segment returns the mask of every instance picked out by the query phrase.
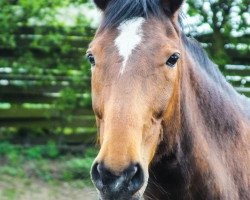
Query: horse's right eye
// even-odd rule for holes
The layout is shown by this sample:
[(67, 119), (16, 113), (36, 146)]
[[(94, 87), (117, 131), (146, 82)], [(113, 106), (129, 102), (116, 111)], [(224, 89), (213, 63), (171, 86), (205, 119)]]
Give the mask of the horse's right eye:
[(93, 55), (94, 54), (88, 53), (86, 56), (91, 65), (94, 66), (95, 64), (95, 59)]

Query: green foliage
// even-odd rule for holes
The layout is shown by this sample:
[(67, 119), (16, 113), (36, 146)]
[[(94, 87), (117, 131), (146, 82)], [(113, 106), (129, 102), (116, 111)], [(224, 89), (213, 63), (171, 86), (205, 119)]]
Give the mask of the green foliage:
[(56, 142), (50, 141), (49, 141), (47, 145), (47, 148), (45, 148), (45, 155), (47, 155), (47, 157), (52, 158), (56, 158), (59, 154), (58, 148), (57, 147), (55, 143)]
[[(38, 127), (33, 127), (26, 131), (25, 136), (38, 136), (42, 132), (63, 135), (66, 129), (65, 124), (72, 124), (75, 129), (74, 119), (79, 119), (79, 115), (73, 119), (74, 111), (91, 110), (90, 85), (90, 67), (85, 58), (85, 54), (88, 44), (92, 38), (95, 30), (90, 26), (90, 22), (83, 13), (87, 8), (91, 9), (87, 0), (56, 0), (50, 1), (39, 0), (35, 1), (19, 0), (0, 0), (0, 6), (1, 10), (0, 15), (0, 80), (8, 80), (8, 85), (0, 83), (0, 89), (4, 89), (5, 93), (0, 96), (0, 107), (2, 103), (10, 103), (10, 109), (16, 108), (17, 112), (28, 104), (33, 104), (33, 107), (44, 105), (49, 106), (48, 110), (53, 110), (40, 116), (47, 119), (36, 120)], [(38, 159), (42, 152), (44, 155), (44, 150), (39, 147), (35, 149), (27, 150), (26, 155), (31, 159)], [(23, 130), (18, 128), (9, 135), (0, 130), (0, 139), (11, 139), (19, 134)], [(48, 127), (42, 122), (55, 119), (58, 121), (56, 127)], [(51, 150), (48, 154), (51, 158), (57, 156), (57, 152)], [(27, 102), (21, 101), (24, 95)], [(13, 97), (12, 92), (17, 95), (17, 98)], [(72, 133), (75, 133), (73, 128), (70, 127)], [(30, 115), (28, 110), (26, 114)], [(83, 112), (78, 112), (82, 115)]]
[(68, 110), (74, 109), (76, 104), (77, 104), (77, 96), (74, 90), (70, 88), (64, 88), (66, 89), (62, 89), (60, 93), (61, 98), (56, 102), (56, 107), (60, 109), (61, 110), (70, 109)]
[(24, 170), (21, 168), (16, 166), (8, 165), (3, 165), (5, 166), (1, 166), (0, 169), (0, 176), (1, 174), (13, 176), (24, 177)]
[[(28, 90), (33, 90), (38, 87), (45, 88), (40, 94), (46, 96), (56, 96), (55, 101), (51, 102), (51, 107), (58, 108), (64, 113), (68, 109), (72, 110), (76, 108), (90, 107), (91, 103), (90, 98), (86, 98), (86, 94), (90, 95), (90, 89), (88, 80), (90, 73), (89, 66), (86, 62), (84, 56), (86, 48), (95, 31), (90, 27), (90, 23), (83, 14), (79, 11), (79, 7), (88, 6), (88, 0), (67, 0), (63, 1), (59, 0), (47, 1), (41, 0), (33, 1), (21, 0), (17, 1), (1, 0), (0, 5), (1, 10), (0, 15), (0, 68), (9, 68), (10, 72), (3, 74), (0, 73), (0, 76), (16, 77), (16, 80), (9, 82), (9, 86), (13, 86), (20, 89), (25, 88)], [(56, 88), (51, 92), (45, 90), (51, 87)], [(78, 16), (73, 13), (69, 9), (74, 9)], [(68, 19), (64, 20), (66, 11)], [(67, 112), (68, 116), (72, 113)]]
[[(209, 45), (206, 48), (211, 57), (219, 66), (223, 66), (226, 64), (233, 64), (234, 62), (242, 64), (249, 64), (249, 61), (245, 63), (244, 59), (240, 61), (240, 58), (246, 57), (249, 53), (250, 49), (249, 42), (249, 33), (246, 31), (250, 24), (246, 21), (249, 16), (250, 5), (247, 0), (216, 0), (212, 1), (208, 0), (187, 0), (188, 6), (188, 14), (199, 19), (193, 30), (192, 28), (192, 34), (197, 36), (198, 40)], [(205, 33), (201, 33), (197, 32), (197, 27), (202, 26), (204, 27), (204, 23), (211, 29)], [(246, 48), (242, 49), (237, 48), (234, 46), (240, 43), (246, 44)], [(238, 54), (239, 59), (236, 61), (234, 60)]]
[(42, 157), (43, 149), (41, 146), (37, 146), (35, 147), (26, 149), (25, 151), (25, 155), (26, 155), (28, 159), (40, 159)]
[(8, 143), (9, 142), (3, 142), (1, 143), (0, 144), (0, 155), (6, 155), (8, 153), (16, 152), (16, 148)]
[(60, 154), (58, 148), (54, 142), (50, 142), (46, 145), (42, 145), (31, 147), (21, 147), (17, 145), (13, 145), (5, 142), (6, 143), (0, 143), (0, 153), (1, 157), (0, 162), (0, 175), (2, 174), (9, 175), (17, 177), (28, 178), (32, 177), (40, 179), (44, 181), (54, 181), (56, 180), (61, 181), (84, 180), (89, 180), (89, 173), (93, 160), (98, 152), (95, 149), (91, 148), (86, 149), (84, 155), (72, 155), (70, 154), (66, 155)]
[(86, 157), (84, 158), (74, 158), (66, 162), (65, 165), (66, 166), (63, 172), (63, 179), (65, 180), (80, 179), (84, 179), (89, 178), (89, 173), (93, 160), (93, 158), (91, 157)]

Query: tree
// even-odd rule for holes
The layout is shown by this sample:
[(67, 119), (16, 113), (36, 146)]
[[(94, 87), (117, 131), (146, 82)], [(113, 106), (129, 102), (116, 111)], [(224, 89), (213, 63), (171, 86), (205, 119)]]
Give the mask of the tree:
[[(86, 48), (94, 33), (89, 21), (84, 14), (88, 8), (88, 0), (38, 0), (34, 1), (20, 0), (0, 0), (0, 89), (0, 109), (3, 103), (10, 103), (10, 110), (17, 112), (30, 109), (51, 109), (51, 114), (62, 118), (62, 124), (71, 119), (71, 115), (75, 110), (80, 111), (87, 107), (91, 107), (89, 78), (90, 76), (90, 70), (85, 57)], [(47, 115), (42, 117), (47, 119), (51, 116)], [(21, 100), (22, 94), (26, 100)], [(28, 113), (26, 116), (33, 116)], [(4, 113), (0, 110), (0, 115)]]
[(200, 21), (195, 25), (199, 27), (202, 25), (207, 24), (210, 29), (208, 33), (199, 33), (192, 29), (192, 34), (196, 36), (198, 40), (207, 44), (208, 44), (207, 50), (209, 54), (213, 59), (219, 66), (223, 66), (226, 64), (232, 63), (249, 64), (250, 62), (249, 57), (250, 45), (249, 47), (250, 39), (250, 30), (249, 26), (250, 24), (249, 20), (250, 16), (250, 5), (248, 0), (186, 0), (189, 6), (188, 13), (191, 17), (196, 16)]
[[(41, 0), (32, 1), (20, 0), (1, 0), (0, 5), (1, 10), (0, 15), (0, 68), (4, 69), (8, 68), (8, 73), (0, 73), (0, 79), (12, 75), (12, 77), (21, 77), (18, 87), (29, 87), (31, 83), (26, 79), (32, 79), (34, 84), (46, 87), (57, 81), (61, 77), (61, 83), (65, 79), (64, 83), (71, 84), (67, 89), (65, 85), (62, 89), (66, 88), (67, 91), (76, 88), (73, 86), (86, 83), (80, 80), (89, 76), (89, 67), (86, 63), (84, 57), (84, 50), (93, 35), (93, 31), (90, 26), (90, 22), (86, 18), (80, 11), (78, 15), (72, 17), (66, 9), (74, 9), (77, 13), (77, 8), (86, 4), (88, 0), (68, 0), (64, 1), (58, 0), (51, 0), (47, 1)], [(64, 18), (65, 16), (72, 21), (72, 25), (65, 24)], [(77, 102), (83, 104), (90, 104), (89, 98), (84, 102)], [(8, 85), (15, 84), (14, 81)]]

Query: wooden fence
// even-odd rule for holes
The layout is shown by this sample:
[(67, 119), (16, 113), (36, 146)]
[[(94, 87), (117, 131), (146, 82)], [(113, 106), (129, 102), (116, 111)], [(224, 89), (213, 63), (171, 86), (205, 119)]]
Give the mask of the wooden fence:
[[(2, 102), (2, 108), (0, 108), (0, 127), (38, 127), (51, 128), (59, 126), (76, 128), (74, 127), (87, 127), (94, 128), (94, 120), (91, 106), (81, 106), (80, 109), (63, 109), (57, 108), (53, 105), (61, 98), (60, 92), (65, 84), (69, 87), (71, 86), (67, 77), (59, 77), (55, 78), (56, 82), (56, 85), (36, 85), (36, 82), (40, 82), (45, 76), (41, 76), (33, 77), (16, 75), (18, 76), (9, 75), (5, 74), (4, 77), (0, 76), (0, 90), (0, 102)], [(82, 98), (82, 93), (89, 92), (90, 87), (89, 78), (86, 78), (81, 81), (86, 82), (86, 86), (80, 89), (78, 94), (76, 94), (77, 98)], [(71, 119), (62, 119), (68, 115), (71, 115)], [(32, 80), (32, 84), (28, 83)], [(76, 87), (76, 85), (72, 85), (72, 87)], [(81, 82), (80, 88), (83, 84)]]
[[(86, 127), (92, 130), (95, 126), (94, 118), (90, 106), (75, 110), (63, 111), (53, 108), (25, 108), (24, 104), (29, 103), (41, 105), (45, 104), (48, 105), (56, 101), (60, 96), (60, 91), (61, 87), (57, 86), (36, 86), (32, 85), (28, 87), (26, 82), (26, 87), (22, 87), (10, 84), (4, 85), (0, 85), (0, 101), (2, 102), (9, 103), (10, 107), (0, 109), (0, 127), (35, 127), (54, 128), (59, 126), (76, 128), (77, 127)], [(250, 97), (250, 66), (230, 65), (225, 66), (225, 75), (227, 80), (235, 87), (237, 91)], [(40, 81), (43, 77), (30, 77), (16, 76), (5, 74), (4, 76), (0, 76), (0, 80), (3, 84), (5, 82), (11, 83), (12, 80), (19, 81), (24, 81), (28, 82), (35, 79)], [(62, 86), (68, 78), (58, 77), (57, 81)], [(72, 115), (71, 120), (62, 120), (62, 115)], [(82, 80), (86, 82), (86, 87), (90, 87), (89, 79)]]
[[(0, 66), (0, 128), (6, 127), (23, 128), (42, 128), (54, 130), (60, 127), (65, 129), (69, 128), (84, 135), (93, 136), (95, 132), (95, 120), (91, 108), (89, 104), (79, 106), (73, 109), (61, 109), (54, 106), (61, 97), (61, 90), (66, 87), (76, 89), (77, 93), (76, 98), (82, 99), (86, 98), (89, 99), (90, 83), (89, 77), (81, 77), (76, 84), (72, 78), (75, 74), (79, 74), (81, 69), (72, 69), (72, 74), (63, 74), (59, 69), (50, 67), (41, 70), (45, 71), (50, 69), (50, 73), (44, 73), (39, 75), (27, 74), (21, 72), (15, 73), (12, 72), (12, 67), (6, 66)], [(22, 48), (26, 49), (30, 49), (32, 53), (40, 59), (44, 59), (50, 56), (49, 52), (44, 52), (40, 49), (36, 49), (31, 44), (30, 38), (36, 35), (37, 31), (41, 37), (53, 31), (50, 27), (42, 27), (37, 29), (24, 27), (15, 32), (16, 36), (16, 47), (10, 48), (0, 47), (0, 59), (12, 62), (18, 57), (22, 57)], [(227, 80), (235, 87), (237, 91), (250, 97), (250, 66), (237, 65), (243, 59), (239, 56), (239, 60), (231, 65), (226, 65), (224, 71)], [(64, 33), (71, 36), (65, 36), (64, 41), (73, 46), (72, 50), (68, 52), (66, 56), (64, 54), (62, 59), (74, 65), (76, 59), (76, 55), (83, 55), (90, 38), (85, 36), (92, 33), (93, 35), (93, 30), (89, 30), (86, 35), (81, 38), (79, 31), (74, 32), (74, 30), (69, 33)], [(63, 30), (55, 30), (63, 34)], [(234, 60), (237, 60), (236, 55)], [(53, 78), (50, 77), (53, 73)]]

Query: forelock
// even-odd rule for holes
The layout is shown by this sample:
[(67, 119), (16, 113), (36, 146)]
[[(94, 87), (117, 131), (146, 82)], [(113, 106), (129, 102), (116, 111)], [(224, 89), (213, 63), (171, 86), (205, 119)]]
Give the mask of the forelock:
[(110, 0), (110, 1), (107, 7), (104, 12), (104, 17), (101, 26), (102, 29), (109, 27), (116, 27), (120, 24), (125, 21), (133, 18), (138, 17), (148, 18), (149, 16), (153, 16), (158, 18), (162, 18), (164, 16), (164, 12), (160, 4), (159, 0)]

